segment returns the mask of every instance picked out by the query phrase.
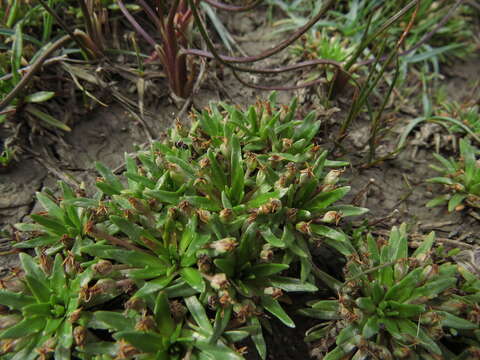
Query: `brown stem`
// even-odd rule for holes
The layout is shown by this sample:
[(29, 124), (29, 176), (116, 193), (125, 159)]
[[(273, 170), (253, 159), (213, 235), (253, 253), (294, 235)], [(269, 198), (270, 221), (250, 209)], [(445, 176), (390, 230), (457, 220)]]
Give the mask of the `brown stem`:
[(118, 238), (100, 230), (92, 226), (88, 231), (87, 233), (95, 238), (100, 239), (106, 240), (110, 243), (130, 250), (146, 253), (150, 253), (124, 240)]
[(151, 46), (155, 47), (156, 43), (154, 39), (142, 28), (130, 13), (121, 0), (117, 0), (120, 9), (123, 14), (132, 25), (135, 29)]
[(62, 46), (71, 39), (71, 35), (65, 35), (52, 44), (34, 63), (26, 74), (22, 78), (19, 82), (14, 88), (0, 103), (0, 112), (13, 101), (29, 82), (36, 72), (40, 69), (42, 65), (52, 53)]
[[(429, 33), (425, 34), (423, 38), (417, 43), (409, 49), (399, 53), (398, 56), (403, 56), (407, 55), (411, 53), (430, 40), (445, 24), (454, 14), (456, 9), (466, 0), (457, 0), (457, 2), (452, 6), (448, 12), (442, 19)], [(376, 61), (376, 58), (371, 58), (373, 59), (366, 60), (362, 62), (358, 63), (358, 66), (368, 65)], [(379, 61), (384, 61), (388, 58), (385, 56)]]
[(74, 36), (78, 39), (82, 39), (81, 40), (89, 50), (90, 53), (93, 53), (95, 58), (99, 58), (103, 57), (103, 53), (98, 47), (94, 40), (89, 35), (82, 31), (78, 29), (77, 28), (74, 32)]
[(157, 15), (151, 7), (143, 0), (138, 0), (143, 9), (147, 14), (152, 22), (156, 25), (157, 29), (160, 30), (162, 26), (162, 24)]
[[(329, 0), (310, 21), (299, 29), (291, 36), (274, 47), (255, 56), (251, 56), (235, 58), (231, 60), (224, 61), (220, 55), (217, 55), (215, 48), (208, 35), (195, 5), (192, 0), (187, 0), (194, 15), (195, 22), (199, 29), (201, 34), (205, 41), (210, 52), (214, 55), (216, 59), (220, 61), (227, 66), (232, 67), (230, 63), (250, 63), (259, 61), (274, 55), (280, 52), (289, 46), (297, 40), (313, 26), (317, 22), (322, 18), (329, 9), (335, 2), (335, 0)], [(188, 53), (190, 49), (186, 49), (185, 52)]]
[(42, 0), (38, 0), (41, 5), (55, 20), (60, 27), (69, 35), (72, 40), (76, 42), (80, 49), (82, 49), (87, 55), (91, 54), (88, 48), (84, 48), (86, 47), (82, 44), (82, 42), (77, 39), (74, 34), (69, 28), (63, 21), (49, 5)]
[(88, 34), (92, 35), (94, 33), (93, 26), (91, 19), (91, 15), (87, 6), (85, 2), (85, 0), (81, 0), (77, 1), (79, 2), (81, 10), (84, 20), (86, 29)]

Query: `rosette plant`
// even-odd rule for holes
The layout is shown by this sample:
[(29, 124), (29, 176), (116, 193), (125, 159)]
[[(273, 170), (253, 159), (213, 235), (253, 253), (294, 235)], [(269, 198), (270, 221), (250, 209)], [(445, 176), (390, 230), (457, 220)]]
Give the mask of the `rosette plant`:
[(0, 339), (2, 359), (45, 359), (52, 355), (57, 359), (71, 359), (72, 355), (78, 354), (78, 347), (82, 348), (88, 337), (90, 346), (101, 348), (102, 344), (99, 338), (88, 326), (88, 309), (101, 305), (123, 294), (130, 287), (131, 280), (101, 277), (94, 266), (83, 269), (70, 258), (65, 259), (58, 253), (54, 259), (42, 253), (37, 259), (22, 253), (20, 259), (24, 273), (18, 278), (13, 277), (2, 283), (4, 289), (0, 290), (0, 303), (2, 307)]
[(102, 344), (89, 344), (83, 347), (82, 358), (89, 359), (100, 352), (105, 356), (101, 359), (129, 358), (142, 359), (177, 360), (189, 358), (194, 359), (215, 359), (240, 360), (244, 358), (227, 345), (249, 336), (247, 331), (224, 331), (228, 323), (228, 318), (218, 313), (212, 325), (203, 306), (195, 296), (185, 298), (186, 307), (179, 303), (170, 303), (166, 291), (159, 291), (155, 297), (148, 299), (153, 301), (144, 301), (137, 297), (131, 298), (125, 305), (125, 311), (110, 311), (100, 310), (92, 313), (87, 324), (94, 329), (106, 330), (111, 333), (116, 342), (106, 342)]
[[(360, 238), (356, 247), (358, 251), (352, 254), (346, 266), (345, 281), (338, 289), (338, 299), (312, 301), (309, 308), (299, 311), (304, 315), (319, 319), (324, 321), (307, 332), (306, 340), (313, 343), (313, 353), (324, 360), (341, 359), (470, 359), (469, 354), (477, 352), (466, 346), (478, 344), (479, 327), (480, 319), (478, 315), (478, 288), (466, 284), (460, 273), (458, 266), (450, 262), (436, 263), (431, 250), (435, 237), (434, 232), (427, 236), (416, 250), (411, 253), (408, 247), (406, 228), (404, 223), (399, 229), (394, 227), (388, 240), (367, 235)], [(444, 345), (442, 341), (457, 342), (460, 349), (466, 349), (460, 354), (454, 354)]]
[(442, 184), (448, 190), (447, 194), (441, 195), (433, 199), (427, 203), (428, 208), (444, 204), (448, 204), (448, 211), (456, 210), (460, 212), (466, 205), (475, 208), (480, 207), (480, 166), (477, 159), (478, 150), (465, 139), (460, 139), (460, 157), (458, 161), (452, 158), (447, 159), (438, 154), (433, 154), (442, 166), (431, 165), (431, 168), (439, 172), (441, 176), (428, 179), (427, 182)]
[[(16, 228), (26, 234), (29, 233), (39, 236), (32, 236), (27, 239), (16, 244), (17, 248), (37, 248), (49, 247), (52, 254), (58, 251), (63, 251), (65, 256), (69, 250), (76, 255), (80, 254), (78, 250), (84, 241), (89, 241), (84, 236), (84, 229), (90, 215), (84, 208), (72, 204), (72, 201), (77, 202), (77, 198), (83, 191), (79, 190), (77, 195), (69, 186), (62, 182), (59, 182), (59, 186), (62, 192), (62, 200), (60, 206), (51, 192), (37, 192), (36, 196), (45, 211), (29, 215), (34, 223), (26, 223), (16, 224)], [(93, 199), (89, 199), (91, 205), (99, 202)]]
[[(320, 241), (346, 255), (354, 250), (346, 235), (335, 226), (343, 217), (362, 214), (367, 210), (347, 205), (335, 205), (351, 188), (340, 185), (341, 167), (347, 163), (330, 161), (314, 140), (320, 124), (313, 113), (302, 120), (296, 120), (296, 99), (288, 106), (277, 106), (273, 94), (269, 101), (256, 103), (245, 112), (227, 104), (212, 105), (201, 113), (193, 114), (192, 125), (189, 130), (178, 124), (163, 143), (153, 143), (150, 150), (138, 152), (136, 158), (126, 157), (126, 181), (122, 181), (103, 165), (97, 163), (99, 195), (92, 199), (84, 197), (64, 199), (54, 210), (75, 206), (87, 219), (73, 246), (75, 259), (85, 266), (110, 264), (116, 272), (135, 283), (130, 300), (146, 301), (149, 314), (160, 292), (173, 304), (186, 305), (191, 315), (171, 341), (185, 345), (182, 334), (195, 334), (193, 343), (179, 347), (187, 352), (194, 348), (212, 358), (212, 345), (228, 350), (231, 357), (238, 356), (232, 344), (250, 334), (261, 357), (266, 358), (266, 348), (261, 325), (266, 323), (270, 314), (291, 328), (296, 326), (281, 305), (290, 292), (311, 292), (317, 290), (315, 275), (330, 286), (333, 279), (314, 265), (309, 248), (312, 243)], [(154, 349), (139, 349), (140, 344), (115, 332), (131, 331), (114, 327), (110, 331), (116, 339), (122, 339), (141, 352)], [(48, 242), (49, 251), (69, 251), (66, 247)], [(192, 303), (201, 304), (205, 317), (193, 313)], [(212, 330), (201, 320), (215, 313)], [(38, 233), (20, 245), (35, 244)], [(203, 346), (206, 338), (210, 348)]]

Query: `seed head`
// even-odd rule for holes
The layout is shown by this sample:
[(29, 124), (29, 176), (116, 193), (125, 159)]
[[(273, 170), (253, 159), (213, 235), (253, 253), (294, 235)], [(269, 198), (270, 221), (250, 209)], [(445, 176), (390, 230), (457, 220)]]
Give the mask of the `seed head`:
[(277, 299), (283, 296), (283, 292), (281, 289), (273, 287), (268, 287), (264, 289), (264, 294), (272, 296), (275, 299)]
[(151, 331), (156, 329), (156, 323), (152, 316), (142, 316), (142, 318), (136, 323), (135, 328), (136, 330), (141, 331)]
[(219, 216), (220, 221), (225, 224), (231, 222), (233, 219), (233, 211), (230, 209), (227, 208), (220, 211)]
[[(46, 360), (51, 358), (49, 354), (53, 353), (55, 351), (56, 339), (52, 337), (47, 340), (40, 348), (36, 349), (40, 356), (39, 360)], [(18, 340), (22, 340), (20, 339), (15, 339)]]
[(340, 212), (336, 211), (329, 211), (327, 212), (326, 212), (321, 220), (322, 222), (331, 224), (332, 223), (338, 224), (342, 217), (342, 215)]
[(216, 294), (214, 295), (210, 295), (207, 300), (208, 306), (211, 310), (216, 310), (220, 303), (219, 302), (219, 298)]
[(232, 237), (228, 237), (217, 241), (215, 241), (209, 244), (209, 247), (213, 249), (217, 252), (221, 254), (233, 251), (238, 245), (236, 239)]
[(210, 279), (210, 285), (211, 285), (213, 289), (219, 290), (221, 289), (225, 289), (229, 287), (229, 283), (226, 274), (222, 273), (221, 273), (213, 275)]
[(135, 288), (135, 284), (134, 280), (130, 279), (123, 279), (116, 282), (116, 286), (123, 292), (125, 293), (129, 293), (133, 291)]
[(138, 212), (142, 214), (149, 213), (150, 211), (139, 199), (132, 197), (131, 196), (128, 200), (129, 202)]
[(73, 335), (75, 342), (77, 346), (82, 347), (85, 345), (85, 342), (87, 334), (87, 329), (83, 326), (76, 326), (73, 331)]
[(92, 266), (93, 270), (97, 273), (103, 276), (108, 274), (112, 271), (113, 267), (112, 263), (110, 261), (106, 260), (100, 260), (100, 261)]
[(272, 155), (267, 159), (272, 163), (273, 167), (274, 166), (282, 160), (284, 159), (281, 156), (274, 154)]
[(297, 167), (296, 167), (295, 163), (291, 162), (288, 162), (286, 166), (287, 171), (286, 174), (288, 178), (288, 179), (292, 179), (296, 175), (297, 171)]
[(133, 310), (138, 312), (141, 313), (145, 312), (147, 308), (144, 300), (138, 297), (131, 297), (125, 304), (125, 309), (128, 310)]
[(175, 122), (175, 129), (178, 135), (184, 137), (188, 135), (188, 131), (178, 119)]
[(179, 204), (178, 207), (183, 213), (188, 215), (191, 213), (192, 209), (192, 207), (190, 203), (186, 200), (182, 200)]
[(112, 279), (101, 279), (97, 281), (97, 283), (90, 288), (88, 288), (88, 284), (85, 289), (82, 290), (82, 296), (81, 296), (85, 302), (89, 302), (93, 296), (104, 293), (112, 293), (116, 288), (116, 282)]
[(237, 320), (241, 323), (244, 323), (253, 316), (258, 314), (257, 313), (256, 309), (255, 311), (255, 307), (251, 302), (247, 302), (246, 304), (238, 306), (238, 305), (234, 306), (234, 312), (235, 310)]
[(301, 185), (305, 184), (309, 181), (314, 177), (314, 172), (313, 174), (312, 168), (308, 167), (307, 168), (300, 171), (300, 173), (299, 184)]
[(210, 160), (206, 157), (202, 158), (199, 162), (199, 165), (201, 169), (204, 169), (210, 166)]
[(288, 151), (291, 147), (293, 143), (293, 140), (288, 138), (283, 138), (282, 141), (282, 148), (283, 152), (284, 152)]
[(340, 176), (343, 172), (343, 170), (332, 170), (328, 172), (324, 179), (323, 184), (328, 185), (335, 185), (338, 181)]
[(257, 158), (255, 154), (250, 152), (247, 152), (245, 156), (245, 161), (248, 171), (250, 171), (250, 172), (256, 169), (258, 165), (258, 163)]
[(305, 222), (304, 221), (297, 223), (296, 226), (297, 231), (301, 232), (301, 233), (306, 235), (310, 235), (312, 234), (310, 226), (310, 222)]
[(273, 259), (274, 253), (271, 245), (269, 244), (265, 244), (262, 249), (260, 253), (260, 259), (264, 261), (265, 262), (271, 262)]
[(439, 270), (438, 265), (434, 264), (432, 265), (427, 265), (423, 270), (421, 276), (424, 281), (427, 281), (431, 279), (439, 273)]
[(208, 274), (211, 273), (212, 269), (212, 259), (207, 255), (201, 255), (197, 260), (197, 266), (200, 272), (204, 274)]
[(53, 260), (43, 252), (40, 255), (39, 264), (44, 272), (49, 275), (51, 274), (52, 266), (53, 268)]
[(441, 319), (441, 318), (438, 313), (437, 313), (433, 311), (430, 311), (423, 314), (422, 315), (420, 319), (421, 324), (428, 325), (430, 326), (438, 323)]
[(226, 291), (219, 291), (219, 294), (218, 301), (220, 305), (220, 306), (224, 308), (234, 304), (234, 300), (232, 298), (229, 292), (225, 290)]
[(80, 318), (81, 314), (83, 310), (82, 308), (79, 308), (72, 312), (68, 320), (72, 323), (76, 323)]
[(188, 311), (187, 309), (180, 301), (176, 300), (173, 300), (169, 302), (169, 308), (172, 315), (175, 321), (180, 322), (186, 315)]
[(198, 215), (200, 220), (204, 223), (207, 224), (209, 224), (211, 220), (211, 213), (207, 210), (202, 209), (198, 209), (197, 212)]
[(19, 338), (17, 339), (7, 339), (0, 342), (1, 346), (1, 351), (2, 355), (5, 354), (9, 353), (14, 351), (16, 346), (19, 342), (23, 340), (23, 338)]
[(170, 176), (176, 183), (180, 183), (182, 184), (186, 181), (186, 176), (183, 170), (178, 165), (174, 163), (168, 162), (166, 166), (166, 167), (169, 171)]
[(461, 192), (465, 190), (465, 189), (464, 185), (457, 183), (453, 185), (452, 186), (454, 191)]
[(220, 146), (220, 151), (222, 155), (226, 158), (230, 158), (231, 153), (231, 149), (228, 143), (228, 139), (226, 137), (222, 139), (224, 140)]
[(197, 178), (196, 178), (193, 184), (195, 186), (200, 186), (208, 184), (207, 180), (205, 178), (199, 177)]
[(119, 344), (119, 349), (117, 359), (131, 359), (136, 355), (140, 353), (140, 351), (122, 339), (118, 342)]

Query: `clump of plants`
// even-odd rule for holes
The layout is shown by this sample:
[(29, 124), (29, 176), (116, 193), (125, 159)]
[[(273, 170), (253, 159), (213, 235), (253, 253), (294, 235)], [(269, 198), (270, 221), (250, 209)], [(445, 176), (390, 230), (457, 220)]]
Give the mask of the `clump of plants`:
[(333, 60), (340, 63), (346, 60), (346, 58), (355, 50), (349, 46), (349, 42), (348, 39), (342, 41), (339, 36), (328, 36), (326, 31), (319, 31), (313, 32), (311, 31), (302, 37), (302, 44), (294, 46), (291, 52), (298, 56), (304, 55), (305, 57), (314, 59), (317, 58)]
[[(467, 126), (476, 134), (480, 134), (480, 106), (472, 103), (474, 102), (459, 103), (455, 101), (445, 101), (440, 111), (440, 115), (447, 116), (457, 119)], [(449, 129), (453, 132), (458, 133), (465, 133), (464, 129), (458, 126), (453, 126)]]
[[(387, 24), (386, 19), (388, 19), (388, 26), (384, 28), (386, 36), (392, 39), (398, 39), (404, 31), (405, 23), (401, 22), (389, 21), (401, 14), (401, 9), (410, 3), (406, 1), (387, 1), (381, 4), (369, 1), (362, 0), (341, 2), (337, 3), (325, 19), (317, 23), (308, 34), (308, 41), (304, 42), (304, 51), (313, 57), (337, 54), (336, 60), (351, 56), (360, 56), (360, 63), (369, 62), (376, 52), (375, 48), (379, 43), (377, 37), (371, 38), (368, 46), (361, 55), (351, 51), (352, 47), (360, 46), (366, 39), (364, 35), (365, 29), (373, 34)], [(417, 15), (406, 39), (398, 54), (402, 56), (402, 69), (404, 73), (408, 65), (423, 62), (431, 63), (436, 72), (439, 62), (451, 58), (467, 56), (474, 48), (466, 41), (473, 35), (468, 25), (473, 19), (473, 11), (469, 6), (428, 0), (421, 3), (416, 11)], [(271, 4), (280, 7), (290, 18), (276, 22), (279, 32), (287, 31), (306, 22), (307, 16), (318, 7), (319, 3), (300, 1), (290, 4), (286, 1), (278, 0), (268, 0)], [(334, 39), (334, 52), (323, 50), (330, 39)]]
[[(306, 340), (313, 343), (313, 353), (323, 360), (342, 359), (441, 359), (472, 359), (478, 357), (479, 314), (478, 303), (479, 291), (474, 288), (475, 276), (446, 259), (435, 259), (432, 250), (435, 239), (434, 232), (427, 236), (414, 252), (409, 249), (405, 223), (399, 228), (393, 228), (388, 240), (380, 237), (357, 235), (356, 252), (351, 255), (345, 268), (345, 282), (338, 287), (338, 299), (312, 301), (309, 308), (300, 311), (303, 315), (325, 320), (307, 332)], [(454, 354), (444, 345), (448, 342), (461, 349), (461, 354)]]
[(476, 208), (480, 207), (480, 167), (478, 163), (477, 156), (478, 150), (473, 146), (465, 138), (460, 140), (460, 157), (458, 161), (452, 158), (448, 159), (438, 154), (433, 154), (442, 166), (432, 165), (430, 167), (439, 172), (441, 176), (428, 179), (428, 182), (442, 184), (448, 192), (433, 199), (427, 203), (427, 206), (432, 207), (445, 204), (448, 204), (448, 211), (458, 211), (463, 210), (465, 206)]
[[(149, 150), (139, 152), (135, 158), (126, 156), (126, 170), (123, 181), (101, 164), (97, 164), (99, 192), (90, 199), (62, 184), (63, 196), (59, 200), (48, 193), (39, 193), (38, 197), (46, 211), (32, 216), (34, 223), (17, 225), (23, 237), (17, 248), (35, 248), (37, 257), (22, 256), (25, 275), (16, 280), (21, 285), (0, 292), (0, 302), (4, 304), (0, 337), (4, 341), (3, 354), (9, 359), (18, 359), (26, 353), (34, 359), (39, 348), (45, 353), (70, 354), (83, 359), (139, 358), (180, 359), (241, 359), (243, 350), (234, 344), (250, 336), (263, 360), (267, 352), (262, 330), (273, 316), (289, 327), (296, 326), (282, 306), (289, 298), (289, 292), (316, 292), (316, 277), (328, 283), (334, 280), (314, 264), (310, 251), (311, 244), (321, 242), (347, 256), (354, 250), (347, 237), (336, 225), (346, 216), (364, 214), (366, 209), (334, 204), (346, 195), (351, 188), (341, 185), (341, 169), (346, 163), (326, 160), (327, 153), (314, 142), (320, 123), (312, 112), (303, 120), (296, 120), (296, 99), (288, 106), (278, 106), (273, 94), (267, 102), (259, 102), (244, 112), (228, 104), (212, 105), (200, 113), (192, 114), (192, 125), (189, 130), (178, 124), (163, 143), (155, 142)], [(24, 329), (33, 320), (36, 328)], [(55, 335), (60, 328), (65, 337)]]

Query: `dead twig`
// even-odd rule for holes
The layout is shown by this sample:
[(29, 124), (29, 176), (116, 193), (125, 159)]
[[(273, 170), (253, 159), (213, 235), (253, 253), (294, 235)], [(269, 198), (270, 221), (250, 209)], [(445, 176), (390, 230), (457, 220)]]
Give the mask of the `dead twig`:
[(29, 70), (10, 93), (0, 102), (0, 112), (4, 109), (14, 100), (30, 81), (37, 71), (41, 68), (43, 64), (51, 54), (59, 48), (63, 46), (66, 42), (70, 40), (70, 35), (65, 35), (51, 45), (34, 63)]

